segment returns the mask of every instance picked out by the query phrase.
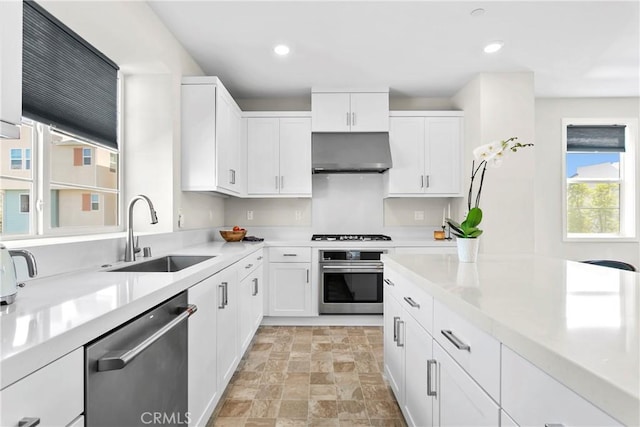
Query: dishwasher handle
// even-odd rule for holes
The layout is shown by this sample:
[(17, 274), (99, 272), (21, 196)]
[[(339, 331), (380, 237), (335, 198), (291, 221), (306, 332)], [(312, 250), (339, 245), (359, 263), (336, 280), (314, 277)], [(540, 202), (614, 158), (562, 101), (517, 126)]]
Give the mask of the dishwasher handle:
[(98, 362), (97, 370), (101, 372), (122, 369), (128, 365), (131, 361), (154, 343), (197, 311), (197, 305), (189, 304), (181, 314), (148, 337), (138, 345), (132, 349), (128, 350), (114, 351), (109, 352), (102, 357)]

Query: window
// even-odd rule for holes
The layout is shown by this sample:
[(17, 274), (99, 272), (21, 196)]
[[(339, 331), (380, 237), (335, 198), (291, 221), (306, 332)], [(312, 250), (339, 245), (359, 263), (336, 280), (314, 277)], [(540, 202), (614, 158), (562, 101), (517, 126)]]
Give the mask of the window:
[(22, 149), (10, 149), (11, 169), (22, 169)]
[(82, 151), (82, 155), (83, 159), (82, 164), (85, 165), (91, 165), (92, 154), (91, 149), (92, 148), (83, 148)]
[(20, 213), (29, 213), (30, 209), (29, 194), (21, 194), (19, 195), (20, 209)]
[(631, 238), (635, 237), (636, 222), (635, 213), (635, 138), (637, 138), (637, 125), (635, 120), (573, 120), (563, 120), (565, 185), (564, 190), (564, 220), (565, 238), (574, 239)]
[[(116, 64), (33, 1), (25, 1), (23, 12), (22, 123), (20, 140), (4, 139), (0, 145), (0, 239), (40, 235), (82, 234), (122, 230), (119, 223), (120, 211), (118, 125), (118, 94), (120, 86)], [(29, 209), (32, 202), (37, 209)]]

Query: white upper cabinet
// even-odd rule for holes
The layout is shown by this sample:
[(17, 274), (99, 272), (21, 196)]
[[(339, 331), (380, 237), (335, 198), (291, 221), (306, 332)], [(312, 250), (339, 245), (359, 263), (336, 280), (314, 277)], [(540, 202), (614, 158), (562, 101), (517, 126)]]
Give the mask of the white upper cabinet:
[(311, 120), (307, 117), (248, 117), (247, 122), (247, 196), (310, 197), (312, 192), (311, 177)]
[(359, 92), (355, 93), (341, 92), (312, 92), (312, 132), (389, 132), (389, 98), (388, 91), (382, 92)]
[(22, 27), (23, 5), (22, 1), (0, 1), (0, 50), (1, 54), (0, 63), (0, 138), (19, 138), (22, 112)]
[(184, 77), (182, 83), (182, 118), (181, 163), (182, 191), (213, 191), (238, 196), (242, 191), (241, 181), (243, 174), (240, 158), (241, 124), (241, 111), (219, 79), (215, 77)]
[(390, 118), (390, 130), (389, 137), (393, 166), (385, 176), (385, 191), (387, 196), (411, 197), (420, 196), (462, 196), (461, 178), (463, 117), (459, 116), (426, 116), (427, 112), (420, 114), (413, 112), (411, 117), (406, 113), (398, 113)]

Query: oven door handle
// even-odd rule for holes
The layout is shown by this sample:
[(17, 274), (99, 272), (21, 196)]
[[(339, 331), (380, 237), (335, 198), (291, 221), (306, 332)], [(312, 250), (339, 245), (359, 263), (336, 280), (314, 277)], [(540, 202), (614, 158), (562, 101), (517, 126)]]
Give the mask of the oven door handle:
[(123, 351), (115, 351), (109, 352), (97, 361), (97, 371), (106, 371), (123, 369), (126, 366), (136, 357), (171, 330), (180, 324), (197, 311), (197, 305), (189, 304), (182, 313), (173, 320), (159, 329), (135, 347), (129, 350)]
[(372, 264), (367, 265), (323, 265), (320, 267), (324, 270), (342, 270), (346, 271), (355, 270), (369, 270), (377, 272), (383, 271), (383, 266)]

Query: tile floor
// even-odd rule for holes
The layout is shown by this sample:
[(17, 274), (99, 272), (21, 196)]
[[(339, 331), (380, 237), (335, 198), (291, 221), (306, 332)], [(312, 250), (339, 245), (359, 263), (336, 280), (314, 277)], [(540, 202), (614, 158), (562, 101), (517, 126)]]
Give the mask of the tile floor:
[(402, 427), (406, 425), (391, 390), (383, 377), (383, 346), (382, 327), (292, 327), (262, 326), (258, 330), (250, 347), (246, 352), (207, 426), (280, 426), (367, 426)]

